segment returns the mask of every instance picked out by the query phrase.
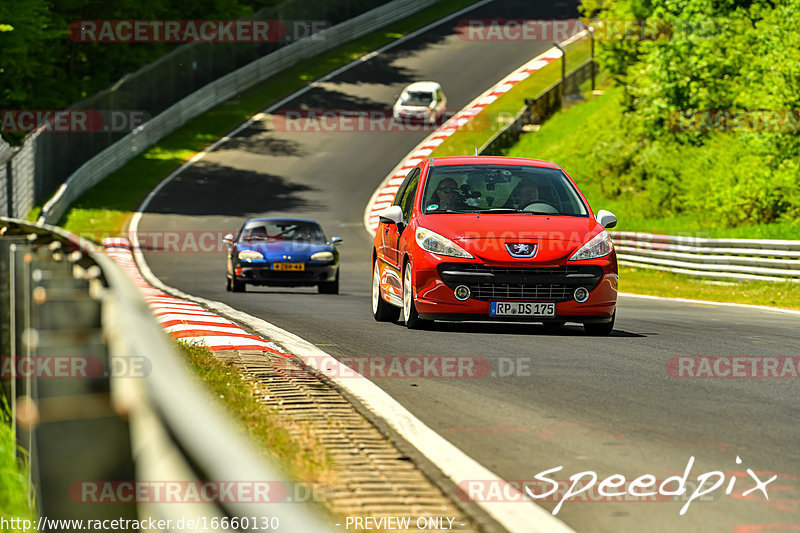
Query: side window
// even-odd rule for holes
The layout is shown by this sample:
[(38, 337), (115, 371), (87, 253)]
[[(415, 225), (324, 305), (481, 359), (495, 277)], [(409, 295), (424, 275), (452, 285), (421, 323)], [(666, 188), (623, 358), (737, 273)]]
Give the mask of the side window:
[(420, 172), (419, 168), (415, 168), (405, 189), (402, 196), (400, 205), (403, 211), (404, 222), (408, 222), (410, 220), (415, 198), (419, 183)]
[(408, 174), (405, 179), (402, 183), (397, 192), (392, 205), (400, 206), (405, 192), (415, 174), (418, 173), (419, 169), (414, 167)]

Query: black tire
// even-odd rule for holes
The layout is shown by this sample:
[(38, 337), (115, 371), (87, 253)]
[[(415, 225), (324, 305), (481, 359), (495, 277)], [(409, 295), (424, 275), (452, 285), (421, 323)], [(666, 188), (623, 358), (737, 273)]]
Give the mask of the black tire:
[(372, 309), (374, 320), (381, 322), (397, 322), (401, 310), (385, 301), (380, 294), (380, 285), (378, 275), (378, 264), (376, 260), (374, 265), (372, 283)]
[(420, 318), (415, 306), (413, 294), (413, 287), (410, 282), (411, 272), (410, 264), (406, 263), (403, 272), (403, 319), (407, 328), (412, 329), (425, 329), (430, 327), (431, 321)]
[(234, 277), (231, 282), (232, 293), (233, 292), (237, 293), (240, 292), (246, 292), (246, 284), (244, 281), (240, 281), (238, 280)]
[(339, 294), (339, 271), (337, 270), (336, 276), (334, 282), (323, 282), (318, 284), (318, 292), (321, 294)]
[(230, 292), (232, 290), (232, 286), (231, 279), (227, 277), (226, 278), (226, 291)]
[(584, 330), (587, 335), (594, 336), (608, 336), (612, 331), (614, 327), (615, 320), (615, 316), (616, 312), (612, 313), (611, 322), (601, 323), (584, 323)]

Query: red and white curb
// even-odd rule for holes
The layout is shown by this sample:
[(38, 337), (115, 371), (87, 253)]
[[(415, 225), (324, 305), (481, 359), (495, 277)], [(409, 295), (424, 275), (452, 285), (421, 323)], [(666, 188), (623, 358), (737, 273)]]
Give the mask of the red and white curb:
[(124, 238), (107, 238), (103, 242), (106, 252), (128, 275), (142, 292), (157, 321), (175, 339), (202, 344), (213, 351), (230, 350), (257, 350), (286, 356), (290, 355), (274, 342), (266, 340), (259, 336), (248, 333), (240, 326), (208, 310), (196, 303), (172, 296), (150, 285), (140, 273), (134, 260), (129, 241)]
[[(378, 212), (392, 205), (396, 193), (409, 171), (426, 158), (446, 139), (469, 122), (480, 112), (519, 83), (545, 66), (561, 57), (561, 52), (557, 47), (553, 47), (521, 66), (475, 99), (452, 117), (413, 149), (392, 171), (376, 189), (367, 205), (364, 215), (364, 226), (370, 234), (374, 235), (378, 225)], [(584, 37), (588, 32), (582, 31), (561, 43), (563, 47)]]

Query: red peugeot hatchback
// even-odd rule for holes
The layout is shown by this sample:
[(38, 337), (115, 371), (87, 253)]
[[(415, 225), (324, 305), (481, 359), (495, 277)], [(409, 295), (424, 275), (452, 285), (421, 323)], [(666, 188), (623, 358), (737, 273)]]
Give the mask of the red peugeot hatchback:
[(381, 211), (373, 248), (372, 309), (376, 321), (395, 321), (401, 313), (408, 328), (420, 328), (434, 320), (471, 320), (530, 321), (560, 328), (566, 321), (582, 323), (587, 334), (608, 335), (614, 326), (618, 279), (616, 253), (606, 229), (616, 226), (616, 216), (602, 209), (595, 215), (570, 177), (555, 163), (532, 159), (478, 156), (426, 159), (410, 171), (398, 191), (392, 206)]

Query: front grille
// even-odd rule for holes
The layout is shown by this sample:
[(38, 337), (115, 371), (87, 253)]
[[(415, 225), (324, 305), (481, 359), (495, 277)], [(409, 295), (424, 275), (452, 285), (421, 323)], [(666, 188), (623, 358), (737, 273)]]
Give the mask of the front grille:
[(451, 288), (464, 284), (471, 290), (471, 298), (484, 301), (501, 300), (543, 300), (560, 302), (572, 300), (574, 289), (579, 286), (585, 287), (590, 291), (596, 287), (602, 277), (602, 267), (574, 265), (552, 268), (525, 268), (491, 267), (479, 264), (463, 264), (452, 263), (439, 265), (438, 271), (444, 282)]
[(271, 280), (280, 281), (289, 281), (293, 280), (300, 281), (311, 281), (317, 277), (318, 272), (306, 270), (302, 271), (277, 271), (266, 268), (262, 269), (254, 269), (244, 270), (243, 276), (247, 279), (251, 279), (257, 281), (267, 281)]
[(543, 285), (488, 284), (470, 285), (466, 285), (470, 288), (471, 294), (471, 298), (484, 301), (517, 300), (543, 300), (560, 302), (572, 299), (573, 288), (555, 284)]

